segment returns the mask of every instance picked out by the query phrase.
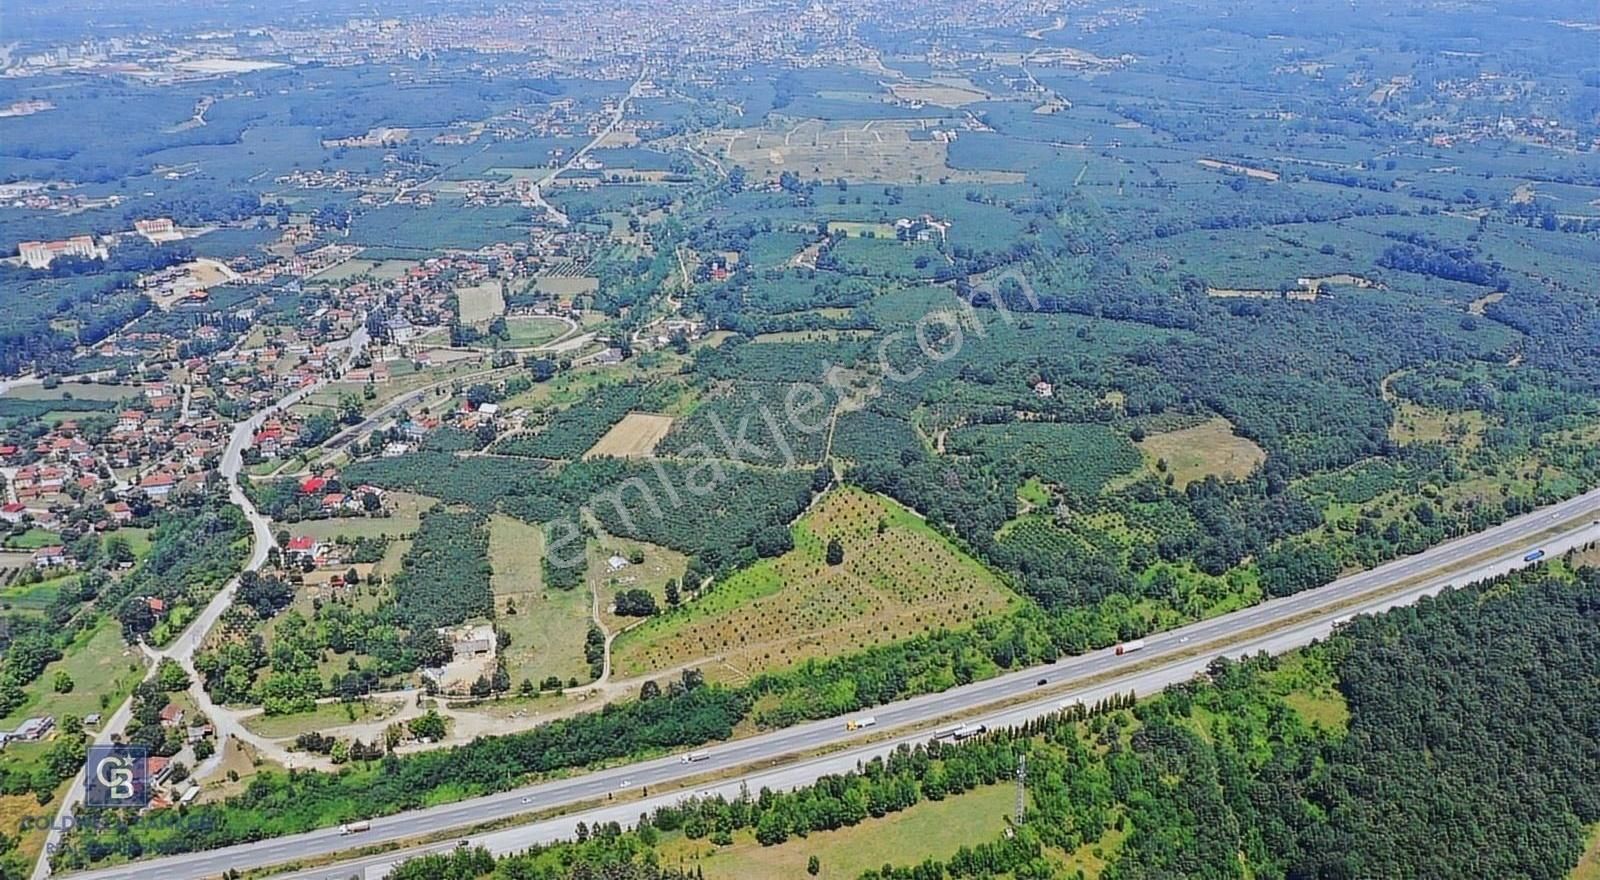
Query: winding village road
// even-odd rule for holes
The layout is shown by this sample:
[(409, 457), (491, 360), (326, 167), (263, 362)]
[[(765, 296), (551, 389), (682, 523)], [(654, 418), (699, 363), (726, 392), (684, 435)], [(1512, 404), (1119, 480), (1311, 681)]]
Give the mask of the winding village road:
[[(217, 591), (203, 610), (166, 649), (143, 648), (152, 661), (148, 674), (153, 675), (160, 658), (171, 658), (180, 664), (191, 677), (189, 693), (202, 713), (210, 717), (219, 740), (218, 753), (227, 737), (235, 737), (270, 752), (279, 760), (295, 761), (298, 757), (284, 751), (246, 730), (231, 711), (214, 706), (193, 665), (193, 656), (203, 638), (231, 605), (239, 583), (237, 576)], [(252, 528), (252, 549), (243, 570), (256, 571), (266, 562), (273, 540), (269, 520), (255, 509), (241, 487), (242, 453), (267, 418), (315, 393), (334, 378), (332, 369), (317, 380), (288, 393), (277, 402), (234, 426), (218, 470), (229, 483), (230, 500), (244, 513)], [(61, 830), (85, 796), (84, 776), (80, 773), (62, 800), (32, 876), (36, 880), (51, 876), (49, 858), (61, 841)], [(125, 730), (132, 715), (132, 696), (116, 709), (93, 740), (93, 744), (108, 744)], [(346, 363), (367, 346), (369, 338), (363, 322), (358, 322), (357, 328), (348, 338), (329, 347)]]

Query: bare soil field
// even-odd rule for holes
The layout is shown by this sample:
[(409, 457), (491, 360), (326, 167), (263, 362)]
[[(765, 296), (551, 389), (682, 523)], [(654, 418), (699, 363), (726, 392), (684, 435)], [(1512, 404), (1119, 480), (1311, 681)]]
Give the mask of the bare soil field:
[(758, 334), (752, 338), (752, 343), (762, 343), (870, 338), (876, 331), (864, 329), (823, 329), (821, 330), (784, 331)]
[(499, 280), (492, 280), (469, 287), (460, 288), (456, 292), (459, 305), (459, 317), (463, 323), (474, 325), (486, 325), (494, 318), (504, 314), (506, 307)]
[[(217, 802), (242, 793), (257, 774), (267, 772), (283, 772), (284, 768), (277, 762), (259, 755), (255, 748), (230, 737), (223, 742), (223, 761), (204, 784), (203, 790), (198, 800), (202, 803)], [(229, 779), (229, 770), (235, 775), (235, 779)]]
[(934, 139), (913, 140), (910, 133), (933, 125), (930, 121), (886, 120), (844, 125), (811, 118), (783, 132), (770, 129), (710, 131), (701, 137), (697, 145), (702, 151), (720, 156), (723, 161), (744, 167), (763, 178), (776, 179), (786, 170), (805, 177), (838, 178), (869, 183), (915, 183), (920, 179), (948, 178), (955, 182), (1020, 183), (1026, 176), (1011, 172), (957, 170), (947, 166), (947, 145)]
[(1280, 291), (1263, 289), (1248, 289), (1208, 287), (1206, 292), (1208, 296), (1215, 298), (1238, 298), (1275, 299), (1282, 295)]
[(657, 444), (670, 429), (674, 419), (670, 416), (647, 413), (630, 412), (604, 435), (584, 454), (584, 458), (607, 456), (627, 458), (649, 457)]
[(1279, 181), (1279, 173), (1267, 170), (1254, 168), (1238, 164), (1209, 159), (1198, 159), (1196, 163), (1208, 169), (1244, 175), (1253, 178), (1272, 182)]
[(1283, 298), (1292, 300), (1313, 301), (1324, 295), (1331, 294), (1330, 287), (1347, 287), (1360, 289), (1379, 290), (1387, 289), (1383, 284), (1357, 275), (1342, 273), (1327, 276), (1296, 279), (1296, 286), (1285, 291), (1273, 289), (1247, 289), (1207, 287), (1207, 295), (1214, 298), (1251, 298), (1270, 299)]
[(1469, 313), (1478, 316), (1484, 316), (1487, 306), (1500, 301), (1507, 295), (1503, 292), (1494, 292), (1471, 302), (1468, 308)]
[(918, 101), (928, 104), (947, 107), (958, 107), (985, 100), (990, 96), (969, 83), (964, 84), (958, 81), (943, 81), (901, 84), (891, 85), (891, 90), (895, 97), (905, 101)]
[[(480, 352), (445, 348), (429, 348), (423, 352), (431, 364), (438, 365), (450, 364), (465, 361), (482, 361), (484, 356)], [(442, 376), (438, 378), (447, 378)]]

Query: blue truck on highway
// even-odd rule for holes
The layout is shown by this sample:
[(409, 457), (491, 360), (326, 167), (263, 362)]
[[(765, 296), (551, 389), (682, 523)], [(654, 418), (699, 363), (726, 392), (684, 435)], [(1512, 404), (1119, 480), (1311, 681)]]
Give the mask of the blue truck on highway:
[(1530, 563), (1538, 561), (1543, 558), (1546, 554), (1545, 550), (1541, 549), (1529, 553), (1523, 557), (1523, 562)]

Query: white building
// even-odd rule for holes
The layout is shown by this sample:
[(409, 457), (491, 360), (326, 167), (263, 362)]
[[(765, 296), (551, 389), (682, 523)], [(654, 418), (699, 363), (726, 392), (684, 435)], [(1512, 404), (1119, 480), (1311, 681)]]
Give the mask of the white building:
[(22, 262), (30, 268), (39, 269), (47, 268), (54, 259), (66, 256), (75, 256), (90, 259), (107, 259), (108, 253), (105, 248), (97, 245), (93, 237), (88, 235), (79, 235), (60, 241), (43, 242), (39, 241), (27, 241), (19, 243), (19, 251)]

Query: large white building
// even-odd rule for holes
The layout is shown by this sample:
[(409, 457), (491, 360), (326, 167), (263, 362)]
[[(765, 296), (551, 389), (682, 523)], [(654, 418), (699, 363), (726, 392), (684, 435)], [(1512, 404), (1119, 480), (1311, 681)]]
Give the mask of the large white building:
[(160, 243), (180, 240), (184, 237), (182, 232), (176, 226), (173, 220), (169, 218), (136, 219), (134, 226), (137, 233), (153, 243)]
[(108, 254), (105, 248), (97, 245), (93, 237), (89, 235), (79, 235), (60, 241), (43, 242), (37, 241), (27, 241), (19, 243), (19, 251), (22, 262), (30, 268), (39, 269), (47, 268), (55, 258), (66, 256), (76, 256), (91, 259), (106, 259)]

